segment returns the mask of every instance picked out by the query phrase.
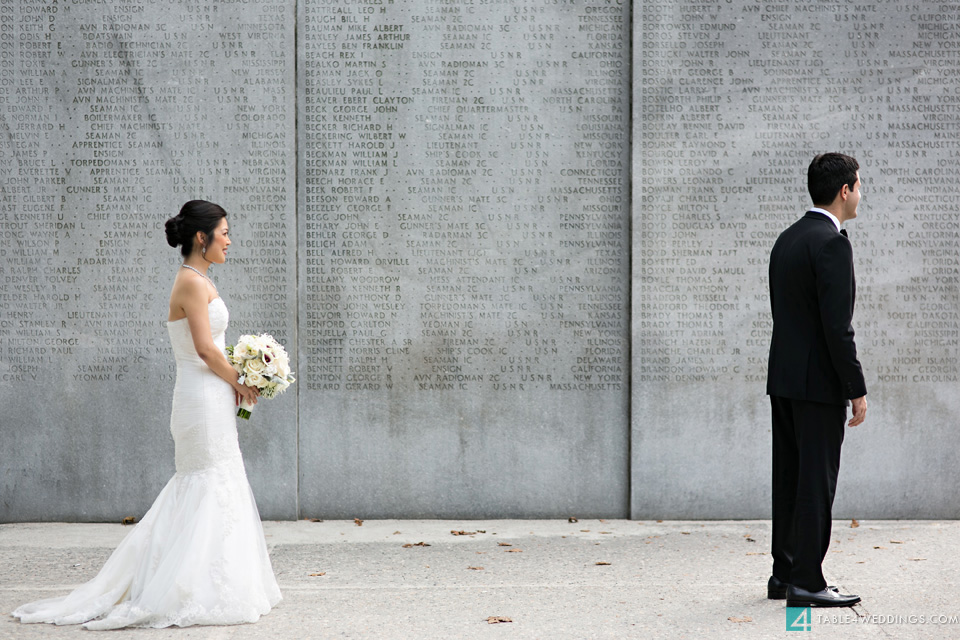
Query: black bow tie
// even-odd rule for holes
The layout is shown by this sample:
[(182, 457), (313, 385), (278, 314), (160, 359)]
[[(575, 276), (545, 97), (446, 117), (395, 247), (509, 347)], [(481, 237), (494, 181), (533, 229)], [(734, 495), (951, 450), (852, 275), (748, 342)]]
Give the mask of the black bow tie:
[(841, 229), (839, 233), (845, 237), (848, 237), (847, 231), (845, 229)]

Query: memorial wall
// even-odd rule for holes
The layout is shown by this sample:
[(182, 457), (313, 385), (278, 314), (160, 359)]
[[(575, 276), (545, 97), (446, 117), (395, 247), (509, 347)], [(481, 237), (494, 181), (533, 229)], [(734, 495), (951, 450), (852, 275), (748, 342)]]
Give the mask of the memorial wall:
[(634, 34), (634, 181), (632, 514), (636, 517), (769, 517), (770, 451), (769, 405), (765, 392), (766, 361), (771, 327), (766, 277), (768, 254), (778, 234), (810, 207), (805, 169), (816, 152), (839, 151), (858, 157), (863, 185), (859, 218), (846, 224), (853, 247), (858, 282), (854, 326), (868, 389), (867, 423), (846, 433), (835, 512), (836, 517), (954, 518), (960, 515), (958, 449), (958, 283), (960, 279), (960, 172), (960, 3), (682, 3), (658, 2), (637, 4)]
[(517, 517), (760, 518), (769, 516), (769, 410), (763, 387), (770, 322), (766, 285), (767, 255), (778, 233), (806, 210), (805, 170), (813, 154), (835, 149), (858, 157), (864, 186), (859, 218), (848, 224), (859, 281), (855, 325), (869, 391), (868, 423), (846, 434), (837, 517), (957, 517), (958, 451), (952, 431), (960, 406), (957, 392), (960, 96), (960, 4), (614, 2), (610, 0), (316, 0), (181, 2), (0, 0), (0, 521), (115, 519), (143, 513), (174, 470), (168, 422), (175, 370), (166, 332), (167, 297), (180, 257), (165, 241), (161, 225), (189, 198), (211, 199), (228, 209), (233, 243), (227, 263), (210, 270), (232, 314), (228, 342), (245, 332), (272, 332), (292, 353), (298, 384), (238, 426), (247, 468), (263, 517)]
[[(186, 201), (200, 196), (226, 206), (234, 242), (228, 264), (209, 271), (231, 309), (230, 341), (242, 331), (268, 331), (296, 351), (296, 215), (294, 7), (292, 2), (227, 3), (175, 3), (2, 0), (0, 4), (0, 437), (0, 520), (95, 520), (142, 514), (174, 471), (169, 422), (175, 367), (166, 328), (169, 292), (180, 261), (179, 251), (167, 246), (163, 224)], [(296, 517), (297, 406), (293, 394), (278, 400), (240, 430), (248, 471), (265, 518)]]
[(5, 420), (0, 442), (3, 519), (99, 519), (142, 511), (172, 472), (172, 449), (166, 429), (174, 373), (165, 330), (166, 298), (179, 258), (163, 241), (161, 223), (187, 199), (203, 196), (228, 208), (234, 245), (228, 263), (211, 272), (232, 312), (229, 340), (244, 331), (270, 331), (294, 353), (299, 384), (241, 425), (241, 444), (264, 517), (413, 516), (627, 515), (629, 488), (629, 6), (605, 2), (418, 2), (182, 3), (161, 9), (145, 3), (71, 3), (4, 3), (4, 56), (4, 126), (14, 134), (3, 147), (3, 272), (7, 300), (0, 326)]
[(472, 2), (429, 0), (418, 2), (304, 2), (300, 4), (299, 247), (301, 512), (313, 514), (392, 516), (542, 517), (570, 512), (627, 515), (629, 340), (629, 6), (607, 2)]

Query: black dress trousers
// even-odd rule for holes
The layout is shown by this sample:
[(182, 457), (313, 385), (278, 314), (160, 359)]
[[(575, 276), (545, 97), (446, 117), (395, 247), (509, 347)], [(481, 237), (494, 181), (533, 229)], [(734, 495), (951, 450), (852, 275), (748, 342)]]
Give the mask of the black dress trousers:
[(819, 591), (827, 587), (821, 568), (830, 542), (832, 524), (832, 506), (835, 497), (846, 418), (846, 406), (770, 396), (772, 409), (773, 461), (773, 496), (772, 539), (773, 575), (782, 581), (813, 592)]

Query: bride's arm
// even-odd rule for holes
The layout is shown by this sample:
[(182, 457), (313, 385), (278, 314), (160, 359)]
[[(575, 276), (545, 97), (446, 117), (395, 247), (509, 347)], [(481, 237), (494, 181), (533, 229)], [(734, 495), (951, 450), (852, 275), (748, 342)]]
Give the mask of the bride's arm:
[(181, 284), (182, 289), (178, 301), (186, 315), (197, 354), (212, 371), (231, 385), (239, 397), (252, 404), (256, 404), (257, 390), (237, 382), (239, 374), (229, 363), (224, 354), (213, 341), (208, 314), (208, 295), (206, 283), (199, 278), (186, 278)]

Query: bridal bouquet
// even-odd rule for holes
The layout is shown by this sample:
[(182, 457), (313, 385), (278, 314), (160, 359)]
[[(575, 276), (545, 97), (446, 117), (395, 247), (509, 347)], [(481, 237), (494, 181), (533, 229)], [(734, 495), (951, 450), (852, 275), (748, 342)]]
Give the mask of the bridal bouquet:
[[(231, 345), (226, 348), (228, 360), (240, 375), (238, 382), (259, 389), (260, 396), (266, 399), (272, 399), (289, 387), (295, 380), (290, 371), (288, 353), (270, 334), (242, 335), (236, 345)], [(244, 419), (249, 419), (252, 412), (252, 406), (241, 400), (237, 415)]]

